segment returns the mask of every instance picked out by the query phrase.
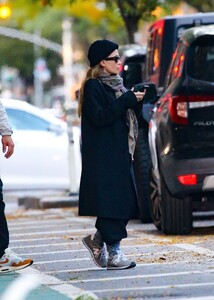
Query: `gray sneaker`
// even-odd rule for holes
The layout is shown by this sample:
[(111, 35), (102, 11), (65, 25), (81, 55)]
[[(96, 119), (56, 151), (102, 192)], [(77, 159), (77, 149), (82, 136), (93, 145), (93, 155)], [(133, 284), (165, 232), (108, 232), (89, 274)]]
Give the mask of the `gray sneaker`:
[(91, 255), (94, 262), (98, 267), (105, 268), (107, 265), (106, 251), (105, 246), (102, 246), (102, 247), (93, 243), (93, 241), (91, 235), (88, 235), (82, 239), (82, 241), (85, 246), (89, 251)]
[(125, 256), (121, 250), (119, 252), (113, 256), (108, 258), (107, 266), (107, 270), (118, 270), (132, 268), (136, 266), (136, 263), (132, 261), (131, 261)]

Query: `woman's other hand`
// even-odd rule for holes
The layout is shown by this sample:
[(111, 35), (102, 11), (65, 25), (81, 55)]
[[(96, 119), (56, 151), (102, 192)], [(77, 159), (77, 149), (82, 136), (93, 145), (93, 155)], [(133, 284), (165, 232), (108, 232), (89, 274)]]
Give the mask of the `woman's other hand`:
[[(134, 93), (136, 97), (138, 102), (142, 101), (146, 93), (146, 89), (145, 88), (143, 92), (137, 91), (138, 92), (134, 92)], [(133, 89), (132, 90), (133, 92)]]

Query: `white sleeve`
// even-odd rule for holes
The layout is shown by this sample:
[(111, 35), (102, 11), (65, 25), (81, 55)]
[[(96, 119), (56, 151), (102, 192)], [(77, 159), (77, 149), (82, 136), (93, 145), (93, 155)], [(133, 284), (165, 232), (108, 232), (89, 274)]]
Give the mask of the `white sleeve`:
[(7, 135), (11, 135), (13, 132), (8, 120), (7, 114), (5, 109), (0, 100), (0, 135), (2, 136)]

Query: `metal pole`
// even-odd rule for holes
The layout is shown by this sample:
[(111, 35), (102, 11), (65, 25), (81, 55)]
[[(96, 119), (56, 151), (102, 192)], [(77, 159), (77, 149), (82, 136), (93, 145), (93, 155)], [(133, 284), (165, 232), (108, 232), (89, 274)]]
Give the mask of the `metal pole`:
[[(66, 112), (71, 110), (72, 106), (71, 91), (73, 78), (72, 73), (73, 60), (72, 41), (72, 24), (71, 19), (64, 19), (62, 25), (63, 32), (62, 39), (62, 44), (63, 66), (64, 83), (65, 99), (65, 108)], [(75, 161), (74, 141), (73, 132), (73, 124), (69, 120), (68, 124), (69, 154), (68, 161), (69, 165), (70, 187), (70, 195), (74, 195), (78, 193), (79, 185), (77, 181), (77, 173)]]
[[(35, 59), (34, 68), (34, 103), (32, 103), (36, 106), (41, 108), (43, 105), (43, 84), (38, 75), (36, 71), (37, 63), (38, 59), (41, 55), (41, 49), (39, 45), (35, 44), (34, 45), (34, 61)], [(35, 33), (35, 35), (37, 35), (40, 37), (41, 34), (39, 29), (37, 29)]]

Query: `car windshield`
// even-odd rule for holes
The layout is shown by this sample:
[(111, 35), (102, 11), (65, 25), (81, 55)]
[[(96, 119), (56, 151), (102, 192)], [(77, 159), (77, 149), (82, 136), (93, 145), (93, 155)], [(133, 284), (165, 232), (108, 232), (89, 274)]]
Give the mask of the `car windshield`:
[(127, 59), (125, 62), (122, 76), (124, 81), (124, 86), (127, 88), (131, 88), (136, 84), (143, 82), (143, 76), (145, 59), (145, 55), (137, 55)]
[(48, 131), (50, 126), (50, 123), (43, 119), (36, 116), (32, 114), (21, 110), (9, 108), (6, 108), (7, 113), (9, 121), (13, 129), (22, 130), (31, 130)]
[(188, 54), (187, 73), (192, 79), (200, 80), (201, 81), (210, 82), (214, 83), (214, 36), (209, 35), (205, 35), (200, 37), (194, 42), (192, 44), (189, 48)]

